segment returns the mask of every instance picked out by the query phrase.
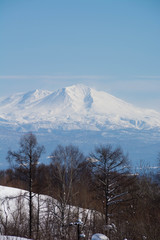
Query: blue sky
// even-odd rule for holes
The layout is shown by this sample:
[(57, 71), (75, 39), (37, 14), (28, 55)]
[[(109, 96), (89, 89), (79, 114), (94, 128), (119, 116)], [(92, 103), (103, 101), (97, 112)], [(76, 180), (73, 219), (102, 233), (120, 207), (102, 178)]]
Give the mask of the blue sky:
[(0, 97), (17, 92), (23, 92), (39, 88), (39, 89), (56, 90), (56, 89), (78, 83), (82, 83), (99, 90), (103, 90), (122, 99), (141, 107), (153, 108), (160, 111), (160, 4), (160, 0), (54, 0), (0, 0)]

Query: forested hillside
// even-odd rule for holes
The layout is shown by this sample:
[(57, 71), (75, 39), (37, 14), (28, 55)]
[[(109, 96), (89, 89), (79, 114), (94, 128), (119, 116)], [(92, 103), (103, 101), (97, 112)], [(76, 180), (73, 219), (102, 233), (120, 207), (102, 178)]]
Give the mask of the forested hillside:
[(159, 239), (160, 233), (160, 189), (158, 172), (153, 177), (149, 172), (142, 171), (138, 174), (129, 171), (129, 159), (123, 152), (121, 148), (114, 148), (110, 145), (99, 146), (87, 157), (75, 146), (71, 145), (65, 146), (59, 145), (54, 149), (50, 156), (50, 163), (46, 165), (44, 164), (39, 164), (39, 159), (44, 151), (44, 147), (39, 145), (37, 141), (36, 136), (31, 133), (25, 135), (20, 139), (19, 151), (9, 151), (7, 158), (11, 165), (9, 169), (0, 172), (0, 185), (19, 188), (19, 190), (11, 188), (7, 192), (6, 188), (0, 187), (1, 213), (0, 218), (1, 234), (31, 238), (35, 240), (39, 240), (64, 239), (62, 240), (77, 239), (80, 235), (86, 239), (90, 239), (93, 234), (98, 232), (106, 235), (111, 240), (116, 240), (133, 239), (140, 240), (144, 239), (155, 240)]

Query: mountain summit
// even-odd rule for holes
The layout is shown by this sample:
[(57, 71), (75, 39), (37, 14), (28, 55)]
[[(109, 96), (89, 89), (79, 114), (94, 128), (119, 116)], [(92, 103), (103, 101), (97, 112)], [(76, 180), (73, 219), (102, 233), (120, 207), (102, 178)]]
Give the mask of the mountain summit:
[(145, 129), (160, 128), (160, 113), (153, 110), (143, 109), (135, 107), (134, 106), (103, 91), (98, 91), (83, 85), (79, 84), (64, 88), (63, 88), (53, 92), (42, 90), (36, 90), (25, 93), (19, 93), (6, 98), (0, 98), (0, 125), (8, 124), (14, 126), (14, 128), (23, 128), (24, 131), (32, 130), (33, 131), (57, 129), (71, 130), (76, 129), (96, 130), (119, 129), (126, 129), (130, 128), (135, 129)]
[(17, 93), (8, 97), (0, 98), (0, 168), (5, 166), (5, 160), (8, 149), (12, 148), (15, 149), (20, 138), (24, 133), (31, 131), (36, 134), (40, 143), (45, 146), (47, 154), (50, 154), (58, 144), (66, 145), (71, 144), (79, 146), (84, 152), (88, 153), (93, 150), (94, 146), (101, 144), (121, 145), (124, 151), (129, 153), (130, 158), (134, 164), (139, 164), (140, 159), (151, 164), (157, 158), (157, 154), (159, 150), (160, 140), (160, 113), (153, 110), (138, 108), (132, 105), (103, 91), (98, 91), (83, 85), (78, 84), (57, 90), (58, 91), (35, 90), (24, 93)]

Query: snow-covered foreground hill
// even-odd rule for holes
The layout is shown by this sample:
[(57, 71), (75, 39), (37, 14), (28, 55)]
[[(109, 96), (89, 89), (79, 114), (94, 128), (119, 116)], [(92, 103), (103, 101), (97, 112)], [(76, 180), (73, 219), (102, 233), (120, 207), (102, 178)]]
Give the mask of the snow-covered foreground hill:
[(58, 144), (66, 145), (71, 144), (78, 145), (82, 151), (87, 154), (94, 149), (95, 145), (107, 144), (119, 145), (128, 153), (133, 165), (136, 166), (142, 160), (151, 165), (155, 164), (159, 150), (160, 138), (160, 113), (153, 110), (138, 108), (103, 91), (98, 91), (83, 85), (75, 85), (58, 90), (54, 92), (42, 90), (37, 90), (25, 93), (17, 93), (8, 97), (4, 97), (0, 99), (0, 160), (1, 168), (5, 168), (9, 165), (4, 161), (9, 148), (16, 149), (20, 136), (26, 132), (31, 131), (36, 134), (39, 142), (44, 145), (47, 151), (43, 162), (46, 162), (47, 157)]
[[(10, 236), (0, 236), (0, 240), (30, 240), (30, 239), (18, 237)], [(92, 238), (92, 240), (108, 240), (108, 238), (101, 234), (95, 234)]]
[(0, 240), (30, 240), (30, 239), (18, 237), (12, 236), (2, 236), (4, 235), (0, 236)]
[[(0, 206), (1, 214), (9, 219), (14, 221), (15, 216), (17, 207), (22, 207), (24, 212), (28, 214), (29, 210), (29, 200), (28, 202), (29, 196), (29, 192), (21, 189), (17, 188), (2, 186), (0, 184)], [(60, 204), (57, 200), (50, 197), (46, 195), (40, 195), (34, 194), (33, 201), (34, 208), (37, 209), (38, 205), (38, 200), (39, 198), (40, 212), (40, 218), (44, 218), (47, 213), (49, 205), (54, 205), (54, 208), (55, 214), (58, 214)], [(79, 208), (78, 207), (78, 211), (79, 217), (82, 217), (82, 213), (86, 212), (88, 215), (90, 210)], [(72, 206), (72, 212), (77, 211), (77, 207)], [(67, 208), (70, 206), (66, 206)]]
[[(55, 199), (50, 197), (46, 195), (41, 195), (33, 194), (33, 204), (32, 206), (34, 215), (33, 219), (40, 219), (38, 220), (40, 227), (40, 229), (46, 231), (46, 224), (50, 224), (49, 231), (56, 231), (57, 225), (60, 229), (62, 218), (67, 227), (69, 223), (73, 222), (78, 219), (85, 219), (85, 224), (93, 219), (93, 215), (99, 217), (101, 214), (95, 211), (74, 206), (64, 205)], [(4, 233), (8, 228), (12, 230), (11, 226), (13, 226), (16, 233), (16, 228), (21, 229), (26, 236), (28, 223), (29, 213), (29, 194), (27, 191), (16, 188), (8, 187), (4, 186), (0, 186), (0, 233), (3, 236), (0, 236), (0, 240), (25, 240), (25, 238), (21, 238), (11, 237), (7, 238), (4, 234)], [(67, 223), (69, 218), (71, 222)], [(47, 234), (54, 234), (51, 232)], [(35, 226), (37, 223), (35, 221)], [(57, 240), (57, 237), (54, 238)], [(77, 220), (82, 222), (81, 220)], [(73, 227), (74, 233), (75, 231)]]

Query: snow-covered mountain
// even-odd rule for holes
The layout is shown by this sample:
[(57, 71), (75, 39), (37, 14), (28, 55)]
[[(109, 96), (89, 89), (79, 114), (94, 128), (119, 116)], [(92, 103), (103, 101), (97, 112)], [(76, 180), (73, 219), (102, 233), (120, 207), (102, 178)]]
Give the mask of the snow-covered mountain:
[(8, 149), (10, 148), (15, 149), (19, 141), (20, 136), (26, 132), (31, 131), (36, 134), (39, 142), (45, 146), (46, 150), (46, 155), (51, 153), (55, 147), (59, 144), (65, 145), (72, 144), (79, 146), (82, 151), (87, 154), (94, 149), (95, 145), (104, 144), (120, 145), (128, 153), (132, 161), (137, 164), (141, 159), (148, 163), (153, 162), (157, 159), (157, 155), (160, 150), (160, 113), (150, 109), (144, 109), (136, 107), (105, 92), (96, 90), (79, 84), (53, 91), (37, 90), (25, 93), (17, 93), (11, 96), (0, 98), (0, 163), (3, 168)]
[(52, 92), (43, 90), (37, 90), (26, 93), (19, 93), (6, 98), (0, 98), (0, 125), (11, 125), (15, 128), (25, 131), (31, 130), (36, 131), (43, 129), (49, 131), (53, 129), (74, 130), (72, 129), (91, 130), (123, 129), (129, 128), (138, 129), (145, 129), (160, 128), (160, 113), (153, 110), (141, 109), (134, 106), (105, 92), (95, 90), (83, 85), (75, 85)]

